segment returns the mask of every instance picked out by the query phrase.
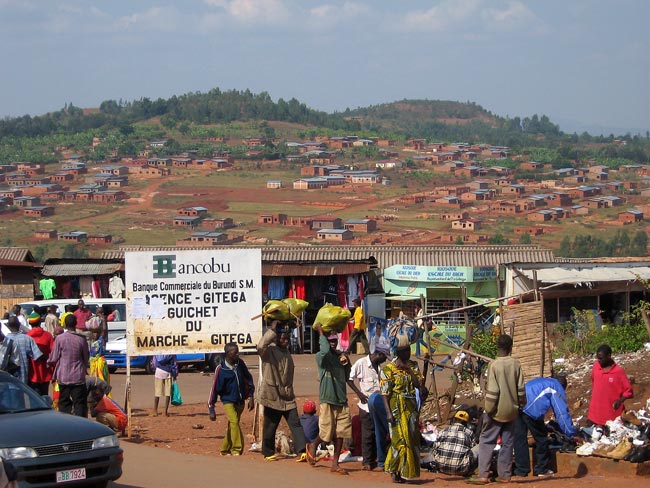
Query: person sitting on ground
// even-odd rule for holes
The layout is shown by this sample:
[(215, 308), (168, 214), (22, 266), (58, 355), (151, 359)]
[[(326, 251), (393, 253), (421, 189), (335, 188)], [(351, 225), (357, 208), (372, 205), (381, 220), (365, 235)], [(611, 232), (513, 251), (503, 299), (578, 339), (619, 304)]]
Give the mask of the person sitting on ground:
[(123, 432), (126, 428), (128, 424), (128, 419), (126, 414), (122, 408), (113, 400), (107, 396), (102, 387), (95, 387), (92, 391), (93, 400), (95, 401), (95, 405), (90, 414), (100, 423), (109, 427), (116, 432)]
[(550, 454), (548, 433), (544, 420), (546, 413), (551, 409), (560, 428), (565, 435), (571, 438), (577, 436), (567, 404), (565, 391), (567, 385), (566, 376), (558, 375), (551, 378), (535, 378), (525, 383), (527, 403), (520, 413), (515, 425), (515, 437), (514, 441), (515, 463), (514, 476), (526, 477), (530, 471), (530, 457), (528, 445), (527, 432), (531, 433), (535, 441), (535, 463), (533, 474), (539, 477), (545, 477), (554, 475), (553, 471), (549, 468)]
[(471, 475), (478, 465), (478, 445), (475, 438), (474, 433), (468, 426), (470, 419), (468, 411), (460, 410), (455, 413), (453, 424), (441, 431), (438, 436), (434, 449), (434, 460), (440, 472), (449, 475), (458, 475), (466, 477)]
[(303, 413), (300, 417), (300, 421), (305, 437), (307, 443), (312, 443), (318, 436), (319, 429), (318, 422), (319, 417), (316, 415), (316, 404), (311, 400), (306, 400), (303, 405)]

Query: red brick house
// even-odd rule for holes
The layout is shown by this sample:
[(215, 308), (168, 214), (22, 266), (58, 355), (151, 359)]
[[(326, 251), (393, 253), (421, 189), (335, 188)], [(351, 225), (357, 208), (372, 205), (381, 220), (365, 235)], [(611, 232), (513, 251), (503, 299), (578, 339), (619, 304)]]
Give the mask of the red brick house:
[(636, 210), (632, 209), (622, 213), (618, 214), (618, 221), (623, 223), (625, 225), (643, 221), (644, 219), (644, 214), (640, 210)]
[(208, 209), (204, 207), (195, 206), (193, 207), (187, 207), (181, 208), (177, 210), (177, 215), (182, 216), (199, 217), (203, 217), (208, 213)]
[(87, 242), (92, 244), (96, 244), (100, 245), (105, 244), (110, 244), (112, 241), (112, 236), (108, 234), (96, 234), (92, 235), (88, 235), (87, 238)]
[(41, 240), (52, 240), (52, 239), (56, 240), (58, 236), (58, 234), (57, 230), (53, 229), (51, 230), (39, 230), (35, 232), (34, 233), (33, 237), (36, 239)]
[(343, 229), (343, 223), (342, 219), (338, 218), (330, 217), (323, 218), (312, 218), (311, 230), (328, 229)]
[(23, 208), (23, 215), (27, 217), (45, 217), (54, 215), (54, 207), (48, 206), (34, 206), (30, 207)]
[(452, 230), (465, 230), (474, 231), (479, 230), (482, 226), (482, 221), (475, 219), (463, 219), (459, 220), (452, 221)]
[(322, 229), (317, 231), (317, 239), (319, 240), (338, 241), (342, 241), (351, 240), (355, 237), (352, 231), (345, 229)]
[(377, 224), (376, 220), (372, 219), (349, 219), (344, 222), (344, 228), (353, 232), (365, 233), (369, 233), (377, 230)]
[(441, 215), (441, 220), (444, 222), (448, 222), (456, 220), (468, 219), (470, 214), (466, 211), (461, 211), (463, 212), (443, 213)]

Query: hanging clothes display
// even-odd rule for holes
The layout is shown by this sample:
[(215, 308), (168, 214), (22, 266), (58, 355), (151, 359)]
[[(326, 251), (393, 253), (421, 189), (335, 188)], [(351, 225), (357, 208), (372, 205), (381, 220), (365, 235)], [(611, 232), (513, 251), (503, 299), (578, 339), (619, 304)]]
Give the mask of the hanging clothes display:
[(348, 308), (347, 295), (347, 281), (345, 276), (341, 275), (337, 277), (337, 294), (339, 301), (339, 305), (343, 308)]
[(286, 288), (285, 281), (284, 277), (269, 277), (269, 292), (268, 296), (270, 300), (271, 299), (281, 300), (287, 297), (286, 292)]
[(348, 292), (347, 299), (347, 303), (352, 303), (354, 299), (359, 298), (358, 283), (359, 275), (347, 275), (347, 286)]
[(43, 296), (43, 299), (52, 299), (54, 296), (54, 290), (56, 289), (56, 285), (54, 279), (50, 278), (44, 278), (39, 281), (39, 287)]
[(305, 280), (302, 278), (292, 278), (292, 285), (289, 291), (289, 297), (298, 299), (305, 300), (306, 296), (306, 289)]
[(123, 298), (123, 292), (125, 291), (125, 287), (121, 277), (116, 274), (112, 276), (109, 280), (108, 291), (112, 298)]
[(92, 298), (102, 298), (101, 287), (100, 280), (95, 276), (92, 277), (91, 288)]
[(79, 279), (79, 293), (83, 299), (93, 298), (92, 289), (92, 285), (93, 281), (91, 276), (80, 276)]

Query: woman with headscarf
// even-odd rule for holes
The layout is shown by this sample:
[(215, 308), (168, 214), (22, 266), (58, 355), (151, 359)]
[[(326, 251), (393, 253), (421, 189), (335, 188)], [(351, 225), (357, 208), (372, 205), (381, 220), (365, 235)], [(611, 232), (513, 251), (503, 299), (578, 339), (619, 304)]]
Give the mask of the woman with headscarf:
[(394, 483), (404, 483), (406, 479), (418, 478), (420, 473), (419, 430), (419, 416), (417, 392), (424, 386), (424, 378), (420, 371), (416, 362), (410, 360), (411, 350), (411, 340), (405, 333), (391, 337), (395, 358), (382, 369), (380, 376), (380, 391), (383, 398), (391, 433), (391, 439), (385, 463), (384, 470), (390, 474)]

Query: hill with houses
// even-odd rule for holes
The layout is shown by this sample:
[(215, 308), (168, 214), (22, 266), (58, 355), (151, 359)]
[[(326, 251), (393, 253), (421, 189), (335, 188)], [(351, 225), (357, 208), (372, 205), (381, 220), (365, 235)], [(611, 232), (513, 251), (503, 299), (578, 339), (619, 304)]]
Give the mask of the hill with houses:
[[(519, 126), (537, 125), (538, 142), (545, 138), (546, 144), (515, 146), (475, 138), (493, 133), (517, 122), (500, 118), (475, 105), (452, 102), (405, 101), (321, 117), (326, 126), (283, 120), (255, 119), (202, 124), (186, 119), (167, 120), (168, 113), (115, 128), (110, 124), (65, 135), (3, 137), (0, 170), (0, 219), (6, 244), (28, 245), (44, 256), (89, 254), (122, 244), (158, 244), (186, 246), (289, 244), (471, 244), (532, 243), (557, 249), (562, 254), (647, 255), (650, 178), (645, 141), (629, 137), (580, 143), (564, 136), (546, 117), (518, 121)], [(469, 142), (404, 136), (419, 124), (475, 131)], [(22, 149), (20, 160), (5, 157), (11, 144)], [(349, 125), (335, 129), (334, 117)]]

